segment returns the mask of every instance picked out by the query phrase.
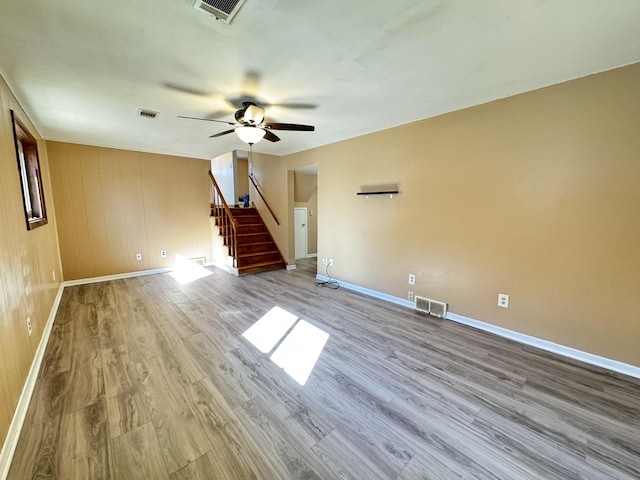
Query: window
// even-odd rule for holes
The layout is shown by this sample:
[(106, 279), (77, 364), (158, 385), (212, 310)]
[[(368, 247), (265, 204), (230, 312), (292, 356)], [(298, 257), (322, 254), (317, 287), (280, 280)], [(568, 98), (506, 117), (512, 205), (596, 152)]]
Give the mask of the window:
[(35, 139), (18, 119), (13, 111), (11, 111), (12, 120), (14, 129), (14, 138), (24, 206), (26, 225), (28, 230), (31, 230), (47, 223), (46, 210), (45, 206), (37, 147), (37, 143)]

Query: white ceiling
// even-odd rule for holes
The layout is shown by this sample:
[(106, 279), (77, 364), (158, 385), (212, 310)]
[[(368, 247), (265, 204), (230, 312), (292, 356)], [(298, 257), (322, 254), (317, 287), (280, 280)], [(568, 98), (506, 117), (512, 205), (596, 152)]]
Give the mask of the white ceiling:
[[(246, 146), (233, 134), (211, 140), (207, 136), (229, 128), (223, 124), (178, 119), (176, 115), (207, 116), (225, 110), (224, 120), (234, 119), (225, 98), (249, 93), (269, 103), (300, 103), (316, 105), (315, 109), (266, 108), (267, 121), (314, 124), (316, 132), (278, 132), (281, 143), (260, 142), (254, 150), (281, 156), (512, 95), (608, 69), (640, 61), (640, 1), (636, 0), (352, 0), (247, 0), (230, 26), (192, 8), (193, 0), (0, 0), (0, 70), (45, 139), (206, 158)], [(162, 112), (156, 121), (137, 117), (139, 107)], [(185, 93), (190, 89), (210, 94)]]

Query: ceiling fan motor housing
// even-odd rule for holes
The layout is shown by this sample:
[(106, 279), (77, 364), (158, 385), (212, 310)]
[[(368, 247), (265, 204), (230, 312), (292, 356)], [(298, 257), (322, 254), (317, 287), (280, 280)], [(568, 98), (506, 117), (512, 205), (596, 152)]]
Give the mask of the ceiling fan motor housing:
[(244, 102), (244, 108), (239, 110), (235, 112), (235, 118), (237, 122), (246, 125), (259, 125), (263, 122), (264, 118), (264, 109), (250, 102)]

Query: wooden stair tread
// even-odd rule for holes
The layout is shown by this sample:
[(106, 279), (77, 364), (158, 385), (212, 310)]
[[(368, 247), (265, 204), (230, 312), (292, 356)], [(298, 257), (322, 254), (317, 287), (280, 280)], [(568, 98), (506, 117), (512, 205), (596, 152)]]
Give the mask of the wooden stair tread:
[(249, 265), (241, 267), (238, 268), (241, 269), (247, 269), (255, 267), (260, 267), (270, 265), (282, 265), (285, 263), (281, 260), (274, 260), (272, 261), (267, 261)]
[(277, 249), (276, 250), (272, 250), (259, 252), (253, 252), (241, 254), (238, 255), (239, 258), (247, 258), (249, 257), (262, 255), (273, 254), (279, 253)]
[(254, 264), (238, 268), (238, 275), (242, 275), (258, 273), (279, 269), (283, 269), (285, 265), (283, 260), (276, 262), (266, 262)]

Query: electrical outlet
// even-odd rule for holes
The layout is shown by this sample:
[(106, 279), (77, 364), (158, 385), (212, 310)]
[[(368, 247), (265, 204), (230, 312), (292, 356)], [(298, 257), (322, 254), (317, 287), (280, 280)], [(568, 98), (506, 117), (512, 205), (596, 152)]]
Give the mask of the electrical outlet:
[(327, 257), (322, 257), (322, 265), (327, 265)]
[(29, 317), (27, 317), (26, 324), (27, 324), (28, 334), (30, 337), (32, 334), (32, 327), (31, 318)]
[(333, 259), (329, 259), (328, 261), (328, 265), (331, 266), (333, 266), (334, 262)]
[(408, 300), (410, 301), (414, 301), (414, 292), (410, 291), (408, 293)]
[(416, 278), (414, 274), (409, 274), (408, 279), (408, 284), (413, 285), (415, 285)]
[(165, 250), (161, 250), (160, 255), (162, 258), (166, 258), (167, 256), (167, 251)]
[(137, 261), (141, 261), (142, 259), (142, 254), (140, 253), (136, 253), (136, 259)]
[(505, 294), (498, 294), (498, 306), (504, 308), (508, 308), (509, 306), (509, 295)]

